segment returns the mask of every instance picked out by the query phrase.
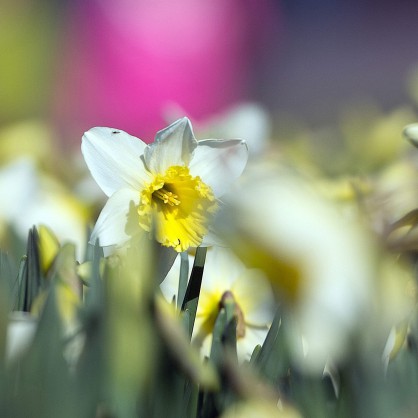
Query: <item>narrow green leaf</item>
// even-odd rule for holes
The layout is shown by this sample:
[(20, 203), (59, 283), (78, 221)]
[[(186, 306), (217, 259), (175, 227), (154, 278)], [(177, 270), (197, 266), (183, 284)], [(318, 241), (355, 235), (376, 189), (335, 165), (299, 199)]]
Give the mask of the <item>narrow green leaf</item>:
[[(13, 268), (11, 262), (7, 254), (0, 251), (0, 358), (4, 359), (6, 355), (6, 340), (9, 318), (9, 312), (12, 305), (11, 290), (11, 285), (14, 279), (13, 272), (12, 274)], [(2, 375), (3, 361), (0, 361), (0, 378)]]
[(10, 255), (0, 250), (0, 282), (5, 283), (7, 288), (11, 291), (15, 282), (17, 275), (17, 267), (15, 263), (11, 258)]
[(212, 333), (212, 342), (210, 354), (210, 358), (214, 364), (219, 365), (221, 361), (222, 357), (223, 349), (223, 339), (224, 331), (226, 327), (227, 323), (227, 311), (223, 308), (219, 311)]
[(88, 291), (85, 298), (85, 305), (87, 309), (100, 310), (100, 308), (103, 304), (104, 294), (103, 285), (100, 274), (100, 261), (103, 257), (103, 251), (97, 242), (94, 246), (89, 244), (90, 248), (88, 252), (88, 261), (91, 261), (91, 275), (88, 281), (89, 285), (88, 287)]
[(39, 251), (38, 244), (39, 240), (37, 231), (34, 226), (29, 232), (27, 247), (27, 254), (26, 271), (22, 285), (24, 288), (24, 299), (23, 310), (28, 312), (31, 310), (32, 304), (42, 287), (42, 281), (40, 265)]
[(268, 332), (265, 340), (261, 348), (258, 353), (257, 359), (255, 359), (255, 363), (261, 366), (265, 363), (267, 358), (273, 349), (279, 333), (281, 322), (281, 314), (280, 310), (277, 310), (270, 328)]
[(280, 308), (276, 313), (265, 341), (253, 362), (253, 363), (269, 381), (276, 383), (286, 374), (290, 367), (289, 350), (286, 338), (286, 318)]
[(178, 293), (177, 302), (177, 306), (180, 310), (183, 303), (185, 296), (187, 288), (189, 271), (189, 262), (188, 253), (183, 251), (180, 255), (181, 261), (179, 278)]
[(260, 352), (261, 352), (261, 345), (257, 345), (254, 349), (251, 356), (250, 360), (250, 364), (255, 364), (260, 360), (258, 360)]
[(235, 305), (233, 298), (226, 297), (226, 300), (222, 301), (220, 310), (217, 317), (212, 334), (212, 342), (210, 354), (210, 361), (220, 370), (221, 378), (221, 390), (217, 392), (207, 393), (204, 399), (204, 416), (208, 416), (219, 415), (226, 407), (232, 403), (234, 399), (234, 395), (224, 373), (224, 369), (226, 356), (234, 355), (230, 358), (236, 363), (237, 358), (236, 349), (236, 326)]
[(26, 282), (25, 278), (27, 275), (27, 257), (26, 255), (21, 258), (18, 272), (13, 291), (14, 297), (15, 302), (14, 303), (13, 310), (20, 311), (24, 311), (25, 297), (26, 290), (25, 285)]
[(184, 393), (183, 398), (185, 402), (185, 414), (182, 416), (186, 416), (188, 418), (195, 418), (197, 415), (199, 388), (197, 385), (188, 380), (186, 380), (184, 389)]
[(188, 310), (189, 314), (189, 333), (190, 339), (192, 334), (196, 315), (200, 292), (206, 256), (207, 248), (205, 247), (197, 247), (196, 254), (189, 282), (184, 299), (181, 308), (182, 311)]
[(181, 322), (183, 326), (183, 327), (187, 332), (190, 328), (190, 312), (187, 310), (183, 311), (182, 310), (180, 314), (181, 316)]
[(226, 322), (225, 327), (222, 334), (222, 344), (227, 348), (229, 355), (233, 354), (235, 359), (237, 359), (237, 346), (236, 348), (237, 340), (237, 328), (236, 305), (233, 296), (229, 297), (226, 294), (222, 299), (222, 304), (225, 310), (226, 314)]

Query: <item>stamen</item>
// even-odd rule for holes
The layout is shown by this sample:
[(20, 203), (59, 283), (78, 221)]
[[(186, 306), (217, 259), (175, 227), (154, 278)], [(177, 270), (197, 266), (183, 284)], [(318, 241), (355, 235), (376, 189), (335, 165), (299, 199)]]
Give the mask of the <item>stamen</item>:
[(172, 166), (163, 174), (156, 174), (150, 183), (146, 185), (140, 193), (140, 203), (137, 209), (139, 225), (145, 231), (150, 233), (154, 230), (156, 240), (164, 246), (171, 247), (178, 252), (184, 251), (191, 247), (198, 247), (202, 242), (204, 236), (207, 232), (207, 225), (211, 216), (219, 206), (210, 187), (203, 183), (199, 177), (192, 177), (187, 166)]
[(167, 190), (163, 187), (163, 188), (157, 190), (153, 192), (153, 197), (159, 198), (161, 200), (166, 204), (168, 204), (171, 206), (176, 206), (180, 204), (180, 200), (179, 200), (177, 195)]

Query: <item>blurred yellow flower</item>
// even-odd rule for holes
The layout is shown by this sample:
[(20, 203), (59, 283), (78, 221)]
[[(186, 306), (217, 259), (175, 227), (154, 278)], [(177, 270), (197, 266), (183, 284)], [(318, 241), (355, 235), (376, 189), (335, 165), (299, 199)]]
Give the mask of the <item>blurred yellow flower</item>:
[(302, 418), (302, 415), (297, 410), (290, 406), (280, 406), (271, 401), (256, 399), (250, 399), (245, 401), (241, 401), (230, 406), (221, 416), (221, 418), (258, 418), (262, 417), (277, 418)]
[(39, 242), (40, 263), (41, 271), (46, 274), (57, 254), (60, 247), (59, 241), (51, 229), (44, 225), (39, 225), (37, 229), (38, 230)]
[(51, 154), (57, 155), (57, 151), (54, 147), (54, 138), (52, 130), (47, 124), (35, 119), (24, 120), (7, 126), (0, 130), (0, 164), (6, 164), (23, 157), (27, 157), (38, 163), (43, 167), (47, 164), (49, 168), (54, 165), (55, 159), (50, 158)]

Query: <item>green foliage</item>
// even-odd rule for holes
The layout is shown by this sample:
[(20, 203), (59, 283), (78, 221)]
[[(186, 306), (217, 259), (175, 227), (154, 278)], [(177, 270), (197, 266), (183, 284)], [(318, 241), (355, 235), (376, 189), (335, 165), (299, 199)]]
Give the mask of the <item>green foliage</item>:
[[(0, 366), (0, 416), (9, 417), (179, 417), (202, 418), (219, 416), (237, 402), (255, 398), (276, 404), (279, 399), (285, 404), (291, 403), (304, 417), (373, 417), (414, 416), (418, 386), (418, 334), (414, 320), (405, 347), (389, 365), (385, 374), (379, 355), (360, 350), (360, 343), (354, 341), (351, 355), (344, 364), (337, 364), (329, 374), (322, 376), (307, 374), (299, 365), (292, 362), (287, 339), (289, 320), (283, 307), (278, 309), (264, 344), (255, 348), (249, 363), (239, 364), (236, 352), (236, 319), (234, 298), (223, 297), (214, 328), (210, 357), (203, 360), (190, 342), (197, 308), (206, 252), (202, 247), (198, 249), (189, 280), (187, 258), (183, 256), (177, 305), (181, 307), (180, 319), (160, 298), (153, 260), (159, 259), (155, 247), (141, 249), (141, 255), (104, 258), (99, 246), (90, 246), (86, 257), (90, 267), (86, 286), (77, 274), (78, 268), (73, 245), (66, 244), (60, 248), (49, 271), (42, 273), (39, 266), (39, 242), (35, 227), (29, 234), (26, 253), (17, 267), (10, 255), (0, 252), (0, 354), (4, 360)], [(36, 331), (26, 348), (17, 356), (7, 355), (6, 342), (7, 331), (13, 325), (10, 310), (32, 312), (23, 322), (36, 320)]]

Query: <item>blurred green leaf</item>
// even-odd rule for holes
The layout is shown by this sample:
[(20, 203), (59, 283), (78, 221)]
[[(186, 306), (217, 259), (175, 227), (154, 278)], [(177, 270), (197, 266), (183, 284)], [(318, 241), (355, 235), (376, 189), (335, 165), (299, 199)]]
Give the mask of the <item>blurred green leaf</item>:
[[(106, 341), (105, 326), (106, 310), (103, 281), (100, 276), (100, 262), (104, 254), (101, 248), (98, 244), (94, 246), (89, 246), (88, 259), (91, 263), (90, 276), (88, 281), (89, 285), (84, 299), (85, 303), (81, 308), (79, 313), (80, 323), (80, 334), (84, 341), (83, 347), (75, 368), (75, 374), (77, 398), (82, 405), (81, 409), (86, 412), (84, 417), (88, 418), (94, 416), (98, 413), (99, 406), (105, 398), (106, 378)], [(106, 406), (102, 405), (102, 413), (105, 407)]]
[(21, 260), (15, 284), (15, 298), (14, 309), (22, 311), (30, 312), (33, 303), (43, 287), (40, 265), (37, 230), (34, 226), (29, 232), (28, 237), (26, 255), (21, 258)]
[(15, 263), (11, 258), (10, 255), (4, 252), (0, 248), (0, 282), (4, 283), (9, 290), (12, 291), (17, 275), (17, 267)]
[[(9, 311), (12, 309), (12, 286), (16, 276), (16, 268), (8, 255), (0, 250), (0, 360), (0, 381), (3, 374), (3, 367), (4, 365), (3, 360), (6, 356), (6, 341), (8, 322)], [(1, 390), (1, 382), (0, 384), (0, 392)]]
[(278, 309), (274, 317), (273, 321), (263, 345), (256, 354), (252, 362), (260, 372), (262, 376), (266, 378), (274, 384), (278, 385), (283, 375), (286, 376), (290, 367), (290, 363), (285, 331), (285, 322), (282, 310)]
[(8, 371), (8, 380), (7, 391), (2, 403), (3, 408), (8, 411), (8, 416), (24, 417), (29, 416), (34, 418), (49, 417), (63, 417), (80, 416), (74, 394), (74, 389), (67, 364), (63, 355), (64, 345), (62, 335), (61, 323), (57, 311), (55, 289), (52, 288), (48, 295), (44, 309), (40, 318), (38, 328), (32, 345), (27, 353), (18, 363), (11, 366)]
[(25, 278), (27, 274), (27, 257), (25, 254), (21, 259), (17, 276), (16, 281), (14, 287), (14, 292), (15, 300), (13, 309), (17, 311), (24, 311), (25, 301), (25, 295), (26, 291), (25, 282), (26, 282)]

